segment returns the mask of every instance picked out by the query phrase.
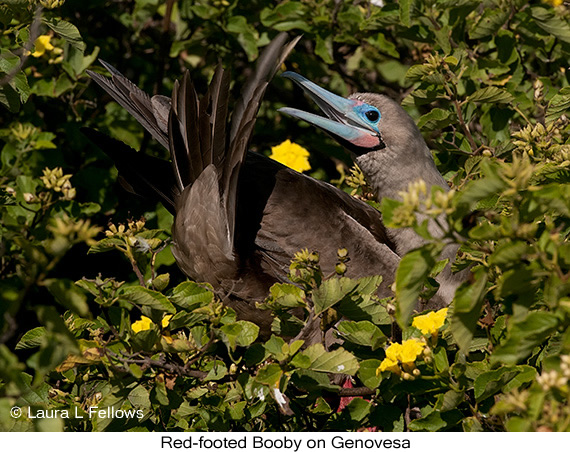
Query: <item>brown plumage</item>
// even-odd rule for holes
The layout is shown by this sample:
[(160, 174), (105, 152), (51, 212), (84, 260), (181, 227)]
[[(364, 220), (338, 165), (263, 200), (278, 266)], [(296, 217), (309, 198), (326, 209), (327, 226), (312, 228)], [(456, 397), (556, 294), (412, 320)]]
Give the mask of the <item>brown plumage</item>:
[[(271, 316), (255, 307), (255, 303), (265, 298), (271, 285), (277, 282), (286, 282), (290, 261), (294, 253), (304, 248), (320, 253), (324, 273), (334, 272), (338, 248), (348, 248), (350, 259), (347, 276), (354, 277), (382, 274), (385, 278), (379, 294), (387, 295), (400, 259), (387, 235), (378, 211), (330, 185), (299, 173), (261, 155), (246, 152), (261, 99), (269, 82), (297, 41), (288, 42), (286, 34), (281, 34), (270, 43), (261, 56), (254, 73), (243, 89), (228, 123), (229, 75), (221, 67), (217, 68), (207, 93), (199, 100), (188, 74), (174, 87), (172, 101), (162, 96), (150, 97), (105, 63), (112, 75), (111, 80), (94, 73), (89, 73), (112, 97), (124, 107), (162, 144), (170, 150), (171, 163), (135, 152), (124, 144), (91, 130), (86, 132), (115, 162), (128, 189), (143, 196), (158, 198), (175, 216), (173, 228), (173, 253), (181, 269), (192, 279), (210, 283), (222, 296), (225, 302), (237, 311), (239, 317), (258, 323), (264, 336), (270, 333)], [(314, 322), (312, 330), (305, 338), (310, 342), (321, 339), (318, 322)]]

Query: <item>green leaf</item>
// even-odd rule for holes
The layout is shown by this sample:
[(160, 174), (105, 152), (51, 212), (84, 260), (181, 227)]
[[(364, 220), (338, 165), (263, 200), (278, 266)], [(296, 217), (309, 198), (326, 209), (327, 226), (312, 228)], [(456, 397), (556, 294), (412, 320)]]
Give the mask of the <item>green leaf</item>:
[(85, 51), (86, 46), (82, 39), (81, 35), (79, 31), (76, 26), (66, 21), (54, 17), (48, 18), (43, 16), (42, 20), (47, 26), (62, 37), (72, 46), (83, 52)]
[(499, 363), (514, 364), (530, 355), (535, 347), (543, 343), (558, 328), (559, 320), (557, 316), (549, 312), (539, 311), (532, 311), (523, 320), (515, 323), (510, 326), (506, 340), (496, 348), (491, 358), (491, 363)]
[(86, 317), (90, 316), (90, 311), (87, 302), (87, 298), (83, 291), (71, 281), (66, 279), (45, 279), (44, 284), (49, 291), (62, 306), (75, 312), (82, 317)]
[(399, 227), (393, 220), (395, 210), (399, 207), (403, 205), (403, 202), (385, 197), (381, 201), (380, 206), (380, 210), (382, 214), (385, 225), (389, 227)]
[(437, 108), (433, 108), (431, 111), (424, 115), (419, 119), (417, 124), (420, 129), (431, 130), (440, 129), (445, 127), (450, 124), (455, 120), (455, 116), (450, 111)]
[(570, 26), (567, 21), (556, 15), (552, 9), (548, 9), (542, 6), (537, 5), (527, 10), (535, 21), (538, 26), (549, 34), (551, 34), (563, 42), (570, 43)]
[[(449, 26), (446, 25), (438, 29), (433, 30), (434, 35), (437, 42), (440, 46), (444, 54), (449, 54), (451, 51), (450, 35), (451, 35)], [(448, 58), (453, 58), (452, 56)]]
[(559, 117), (566, 113), (570, 107), (570, 87), (564, 87), (550, 99), (545, 116), (546, 123), (550, 123), (556, 121)]
[(445, 411), (445, 412), (435, 410), (423, 418), (413, 420), (409, 425), (409, 429), (412, 431), (437, 431), (442, 430), (448, 427), (451, 427), (459, 423), (463, 418), (463, 414), (458, 410)]
[(491, 197), (495, 197), (507, 187), (506, 183), (499, 174), (497, 165), (485, 160), (481, 164), (482, 170), (485, 176), (480, 179), (470, 182), (461, 193), (458, 198), (458, 204), (465, 204), (470, 210), (474, 208), (477, 203), (482, 200)]
[(427, 245), (407, 253), (401, 260), (396, 273), (396, 298), (397, 304), (396, 317), (400, 326), (404, 327), (408, 324), (421, 292), (427, 277), (436, 263), (433, 254), (433, 247)]
[(469, 349), (473, 336), (482, 308), (486, 291), (487, 274), (482, 267), (473, 273), (474, 279), (473, 283), (467, 281), (463, 283), (457, 288), (453, 303), (453, 314), (450, 327), (453, 337), (462, 351), (466, 351)]
[(128, 394), (128, 399), (131, 403), (136, 409), (140, 409), (147, 410), (151, 408), (150, 395), (148, 390), (142, 385), (138, 385)]
[(97, 242), (95, 245), (91, 246), (88, 252), (89, 254), (93, 253), (93, 254), (97, 253), (106, 252), (115, 249), (119, 246), (124, 246), (124, 241), (119, 238), (112, 237), (110, 238), (105, 238)]
[(435, 405), (437, 409), (443, 412), (453, 410), (465, 400), (465, 392), (463, 391), (450, 390), (445, 393), (437, 395), (437, 400)]
[(15, 346), (15, 350), (24, 349), (35, 348), (40, 346), (44, 340), (46, 336), (46, 331), (45, 327), (37, 327), (26, 332)]
[(515, 97), (511, 93), (504, 89), (499, 88), (494, 86), (489, 86), (480, 89), (474, 92), (474, 93), (467, 97), (467, 101), (473, 102), (490, 103), (511, 103)]
[(528, 245), (522, 241), (511, 241), (502, 243), (496, 247), (489, 259), (490, 264), (504, 267), (513, 264), (518, 264), (528, 251)]
[(374, 351), (388, 341), (386, 337), (376, 325), (368, 321), (362, 321), (358, 322), (350, 321), (343, 321), (338, 324), (338, 329), (344, 339), (345, 340), (356, 344), (371, 347)]
[(123, 299), (127, 300), (140, 306), (147, 306), (158, 311), (165, 312), (172, 314), (176, 314), (176, 310), (166, 296), (158, 292), (139, 286), (130, 287), (124, 288), (120, 296)]
[(312, 292), (312, 299), (314, 304), (315, 312), (317, 315), (339, 302), (353, 290), (357, 286), (358, 281), (343, 277), (337, 278), (336, 277), (323, 281), (319, 287)]
[(464, 432), (483, 432), (484, 430), (482, 426), (480, 421), (474, 416), (472, 417), (468, 417), (462, 420), (462, 427)]
[(236, 346), (240, 346), (245, 347), (250, 345), (257, 339), (259, 331), (259, 327), (251, 322), (241, 320), (231, 324), (223, 325), (220, 329), (229, 343), (232, 350), (235, 350)]
[(19, 111), (20, 105), (20, 97), (16, 91), (8, 84), (0, 86), (0, 104), (4, 105), (10, 112), (15, 113)]
[(401, 23), (406, 27), (411, 27), (411, 14), (413, 6), (413, 0), (401, 0), (398, 2), (399, 8), (399, 15)]
[(305, 298), (306, 296), (304, 290), (291, 284), (276, 283), (270, 287), (270, 293), (269, 302), (274, 305), (285, 308), (291, 308), (302, 307), (306, 305)]
[(363, 420), (370, 412), (373, 405), (368, 401), (358, 397), (352, 399), (349, 404), (345, 408), (348, 412), (351, 420), (358, 422)]
[[(9, 50), (5, 49), (0, 49), (0, 78), (9, 77), (8, 82), (3, 83), (0, 93), (0, 101), (9, 107), (15, 107), (15, 111), (19, 110), (19, 105), (26, 102), (30, 94), (30, 89), (27, 78), (25, 74), (20, 67), (21, 62), (20, 58)], [(2, 97), (6, 97), (6, 101), (2, 101)], [(7, 98), (13, 96), (13, 101)]]
[(142, 369), (139, 365), (132, 363), (130, 364), (129, 365), (129, 369), (134, 377), (138, 379), (142, 378), (143, 374), (144, 374)]
[(327, 352), (322, 344), (314, 344), (306, 349), (302, 354), (311, 358), (311, 362), (309, 369), (314, 371), (323, 372), (338, 373), (342, 374), (353, 375), (357, 372), (359, 365), (354, 355), (341, 348), (335, 350), (330, 352)]
[(231, 419), (235, 421), (239, 421), (243, 419), (244, 415), (244, 410), (247, 406), (247, 402), (245, 401), (240, 401), (228, 407), (228, 415), (229, 413)]
[(68, 74), (74, 79), (76, 79), (83, 74), (85, 70), (89, 68), (97, 58), (99, 51), (99, 47), (95, 47), (94, 51), (89, 55), (85, 56), (84, 52), (75, 47), (71, 46), (69, 49), (66, 60), (66, 64), (68, 63), (72, 70), (67, 70)]
[(170, 299), (175, 305), (187, 311), (191, 311), (202, 306), (205, 306), (212, 302), (214, 298), (212, 291), (200, 284), (191, 281), (187, 281), (180, 284), (174, 288)]
[(485, 9), (479, 20), (475, 23), (473, 27), (469, 32), (469, 39), (478, 40), (485, 37), (495, 35), (509, 17), (510, 11), (498, 8), (492, 9)]
[(253, 26), (248, 23), (246, 17), (237, 15), (230, 17), (227, 23), (227, 30), (231, 33), (237, 34), (238, 41), (246, 52), (249, 61), (254, 61), (258, 54), (258, 45), (259, 37), (257, 32)]
[(272, 363), (260, 368), (255, 379), (259, 383), (271, 386), (275, 386), (279, 383), (282, 373), (281, 367), (277, 363)]
[(335, 308), (338, 312), (347, 318), (355, 321), (368, 320), (377, 325), (388, 325), (392, 323), (392, 319), (386, 310), (386, 306), (380, 303), (372, 296), (365, 296), (360, 299), (356, 297), (348, 297), (342, 300)]
[(371, 45), (376, 48), (380, 51), (394, 58), (399, 59), (400, 55), (397, 50), (396, 46), (392, 41), (387, 39), (383, 33), (376, 31), (375, 35), (368, 38), (367, 42)]
[(29, 405), (47, 405), (50, 401), (50, 387), (47, 383), (34, 384), (32, 376), (24, 372), (23, 371), (16, 381), (21, 391), (21, 395), (16, 401), (16, 406)]
[(65, 425), (63, 418), (56, 417), (54, 418), (44, 418), (46, 419), (40, 418), (34, 419), (35, 430), (38, 432), (63, 432)]
[(280, 337), (272, 335), (270, 339), (264, 344), (264, 348), (272, 355), (274, 356), (277, 361), (282, 361), (286, 359), (287, 355), (286, 351), (288, 347), (285, 341)]
[(449, 367), (449, 363), (447, 355), (447, 351), (445, 347), (437, 346), (433, 351), (434, 366), (436, 371), (440, 373), (446, 371)]
[(307, 6), (303, 2), (295, 1), (290, 1), (276, 5), (274, 9), (268, 8), (264, 8), (260, 14), (260, 19), (263, 25), (279, 31), (288, 31), (296, 28), (307, 32), (311, 29), (304, 16), (307, 10)]
[(474, 393), (477, 403), (501, 391), (503, 387), (519, 374), (522, 370), (515, 367), (506, 366), (498, 369), (480, 374), (474, 381)]
[(332, 36), (330, 35), (324, 38), (319, 35), (316, 37), (315, 54), (321, 58), (326, 64), (333, 64), (334, 60), (333, 55)]
[(533, 431), (532, 427), (532, 423), (531, 419), (522, 418), (518, 416), (514, 416), (507, 419), (506, 425), (506, 430), (509, 432), (528, 432)]
[(423, 80), (434, 72), (433, 68), (429, 65), (425, 64), (420, 64), (416, 65), (412, 65), (408, 70), (406, 74), (406, 79), (413, 82), (421, 81)]
[(534, 367), (527, 365), (520, 365), (515, 368), (520, 371), (511, 381), (506, 384), (502, 390), (502, 392), (506, 394), (512, 391), (521, 387), (521, 386), (534, 381), (537, 375), (537, 371)]
[(361, 295), (375, 295), (383, 280), (383, 278), (380, 274), (375, 276), (371, 276), (359, 278), (357, 281), (357, 286), (355, 292)]
[(377, 375), (377, 370), (381, 363), (381, 361), (377, 359), (368, 359), (360, 362), (360, 366), (358, 372), (358, 377), (362, 382), (366, 386), (371, 389), (376, 389), (380, 384), (382, 380), (381, 375)]
[(220, 360), (215, 360), (210, 362), (206, 365), (204, 370), (209, 372), (203, 381), (214, 381), (219, 380), (223, 378), (228, 374), (228, 370), (224, 362)]
[(170, 281), (170, 275), (169, 273), (165, 273), (159, 275), (153, 279), (152, 284), (154, 288), (158, 291), (163, 291), (168, 285)]
[(318, 397), (313, 407), (311, 409), (310, 407), (310, 412), (314, 414), (328, 414), (332, 413), (332, 410), (330, 406), (326, 400), (322, 397)]

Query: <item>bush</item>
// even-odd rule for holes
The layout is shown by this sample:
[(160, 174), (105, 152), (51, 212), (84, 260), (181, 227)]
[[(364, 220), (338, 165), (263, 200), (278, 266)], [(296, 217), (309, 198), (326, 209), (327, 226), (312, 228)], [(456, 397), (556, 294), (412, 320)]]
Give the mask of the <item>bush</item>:
[[(570, 254), (569, 87), (568, 63), (570, 46), (569, 10), (558, 2), (444, 0), (387, 2), (279, 1), (113, 1), (15, 0), (0, 6), (0, 19), (6, 31), (0, 37), (1, 168), (0, 281), (0, 428), (4, 430), (246, 430), (335, 430), (432, 431), (441, 430), (488, 431), (569, 430), (570, 421), (568, 398), (570, 371)], [(273, 337), (261, 342), (256, 324), (237, 320), (207, 285), (184, 279), (169, 250), (170, 215), (163, 207), (147, 205), (115, 187), (116, 169), (79, 132), (80, 126), (94, 127), (145, 152), (165, 156), (128, 114), (94, 87), (84, 70), (102, 70), (95, 59), (106, 59), (147, 91), (167, 94), (185, 66), (201, 90), (220, 59), (231, 69), (238, 89), (261, 48), (282, 30), (304, 35), (286, 65), (343, 96), (351, 91), (383, 91), (400, 100), (417, 121), (453, 191), (427, 193), (421, 183), (411, 186), (403, 201), (383, 199), (379, 207), (389, 227), (412, 227), (429, 242), (402, 258), (392, 299), (378, 300), (374, 293), (381, 277), (353, 280), (342, 276), (351, 258), (339, 250), (338, 275), (323, 275), (316, 254), (300, 250), (291, 265), (291, 284), (276, 284), (261, 307), (274, 313)], [(348, 159), (329, 138), (276, 113), (277, 108), (299, 102), (290, 83), (278, 77), (270, 84), (251, 148), (267, 154), (271, 147), (289, 137), (311, 150), (312, 177), (332, 180), (359, 196), (367, 191), (363, 177), (339, 163)], [(442, 245), (450, 242), (462, 244), (454, 269), (470, 268), (470, 278), (460, 286), (448, 311), (415, 313), (417, 298), (428, 298), (436, 291)], [(304, 323), (290, 314), (293, 308), (318, 316), (344, 342), (330, 348), (285, 340)], [(416, 214), (446, 218), (450, 228), (442, 238), (431, 237)], [(9, 417), (12, 406), (69, 413), (69, 418)], [(115, 409), (130, 413), (128, 418), (105, 414)], [(326, 155), (336, 155), (341, 178)]]

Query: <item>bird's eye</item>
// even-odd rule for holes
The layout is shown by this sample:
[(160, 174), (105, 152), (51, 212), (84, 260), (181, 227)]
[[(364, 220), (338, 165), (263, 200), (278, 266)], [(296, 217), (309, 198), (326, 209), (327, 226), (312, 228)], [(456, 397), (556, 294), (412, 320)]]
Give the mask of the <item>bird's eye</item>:
[(375, 110), (368, 110), (365, 114), (368, 120), (369, 120), (372, 122), (376, 122), (379, 118), (379, 112)]

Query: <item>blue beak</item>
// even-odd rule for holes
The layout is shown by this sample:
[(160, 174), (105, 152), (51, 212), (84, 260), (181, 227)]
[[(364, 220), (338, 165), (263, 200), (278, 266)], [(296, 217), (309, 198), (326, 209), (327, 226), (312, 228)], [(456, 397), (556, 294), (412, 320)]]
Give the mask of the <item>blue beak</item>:
[(282, 74), (283, 77), (290, 79), (302, 88), (328, 117), (323, 117), (296, 109), (287, 107), (279, 109), (279, 111), (293, 117), (301, 119), (326, 131), (339, 141), (347, 143), (357, 148), (374, 149), (382, 144), (378, 131), (373, 128), (356, 113), (356, 108), (363, 105), (363, 101), (343, 98), (324, 89), (298, 74), (288, 71)]

